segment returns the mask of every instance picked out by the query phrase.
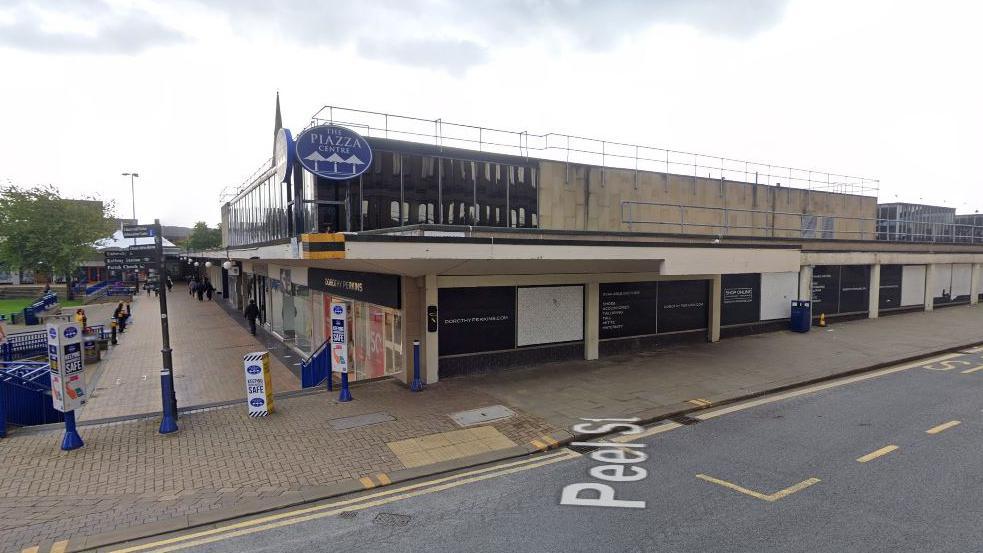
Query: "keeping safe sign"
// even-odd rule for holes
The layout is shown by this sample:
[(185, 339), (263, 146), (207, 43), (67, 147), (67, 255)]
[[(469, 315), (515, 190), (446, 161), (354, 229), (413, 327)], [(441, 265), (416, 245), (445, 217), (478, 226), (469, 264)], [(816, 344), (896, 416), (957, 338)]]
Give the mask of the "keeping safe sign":
[(243, 358), (246, 384), (248, 412), (250, 417), (259, 417), (266, 416), (274, 411), (274, 401), (269, 362), (269, 351), (247, 353)]
[(333, 372), (343, 373), (347, 373), (349, 364), (348, 355), (348, 341), (347, 308), (346, 304), (341, 302), (332, 302), (331, 307), (331, 364)]
[(55, 323), (47, 325), (50, 374), (53, 407), (57, 410), (63, 412), (72, 411), (85, 404), (86, 400), (83, 355), (81, 339), (82, 334), (79, 323)]

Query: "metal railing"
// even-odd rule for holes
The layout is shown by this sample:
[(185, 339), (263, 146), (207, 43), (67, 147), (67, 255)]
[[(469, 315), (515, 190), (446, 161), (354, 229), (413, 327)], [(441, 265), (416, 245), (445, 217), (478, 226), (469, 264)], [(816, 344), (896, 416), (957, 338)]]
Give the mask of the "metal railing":
[[(935, 223), (793, 212), (638, 201), (621, 201), (622, 221), (630, 231), (657, 231), (726, 236), (753, 236), (864, 240), (876, 240), (905, 242), (983, 244), (983, 226), (949, 223)], [(653, 219), (645, 216), (644, 211), (674, 211), (672, 218)], [(789, 225), (788, 218), (798, 218), (798, 226)], [(844, 229), (839, 222), (849, 222), (853, 228)], [(765, 224), (754, 224), (763, 218)]]
[(326, 380), (329, 380), (329, 390), (330, 388), (330, 378), (332, 378), (330, 355), (330, 340), (325, 340), (309, 357), (301, 362), (301, 372), (302, 388), (316, 387)]
[[(309, 125), (332, 124), (351, 128), (364, 136), (430, 144), (438, 147), (459, 148), (570, 163), (597, 165), (601, 167), (634, 170), (637, 178), (639, 170), (702, 178), (720, 179), (858, 195), (877, 196), (880, 180), (816, 170), (653, 146), (640, 145), (560, 133), (540, 134), (407, 116), (327, 105), (314, 114)], [(245, 190), (258, 178), (272, 167), (270, 158), (239, 185), (226, 187), (219, 196), (223, 204)]]
[(526, 131), (515, 131), (377, 112), (334, 106), (324, 106), (311, 118), (311, 125), (332, 124), (348, 127), (368, 137), (386, 138), (487, 152), (532, 157), (570, 163), (592, 164), (610, 168), (657, 172), (695, 177), (739, 181), (850, 194), (876, 196), (879, 188), (878, 179), (839, 174), (827, 171), (800, 168), (715, 155), (556, 133), (537, 134)]

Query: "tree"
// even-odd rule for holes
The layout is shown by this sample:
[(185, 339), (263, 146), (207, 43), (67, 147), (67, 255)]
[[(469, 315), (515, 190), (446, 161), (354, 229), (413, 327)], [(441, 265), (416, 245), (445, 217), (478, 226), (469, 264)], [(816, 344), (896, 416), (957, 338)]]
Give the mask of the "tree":
[(222, 235), (220, 227), (209, 228), (205, 222), (200, 221), (194, 224), (192, 231), (187, 240), (185, 246), (191, 251), (199, 251), (211, 249), (220, 248), (222, 244)]
[(40, 186), (22, 189), (15, 186), (0, 187), (0, 261), (12, 268), (31, 269), (48, 276), (59, 275), (71, 277), (82, 261), (92, 258), (95, 254), (95, 243), (112, 235), (115, 226), (112, 220), (113, 202), (106, 203), (90, 198), (77, 200), (62, 198), (53, 186)]

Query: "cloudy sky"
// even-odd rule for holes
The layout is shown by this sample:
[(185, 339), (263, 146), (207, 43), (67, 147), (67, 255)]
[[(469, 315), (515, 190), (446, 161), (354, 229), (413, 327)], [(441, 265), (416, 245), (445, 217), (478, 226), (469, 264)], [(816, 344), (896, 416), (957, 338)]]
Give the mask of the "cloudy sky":
[(983, 81), (978, 58), (983, 49), (983, 3), (967, 1), (763, 0), (393, 0), (363, 1), (169, 0), (163, 3), (134, 0), (0, 0), (0, 184), (54, 184), (69, 196), (89, 194), (116, 201), (119, 215), (130, 216), (130, 183), (120, 172), (139, 171), (136, 189), (137, 216), (171, 224), (218, 223), (220, 191), (241, 181), (271, 155), (274, 97), (280, 91), (285, 125), (300, 130), (321, 105), (334, 105), (541, 133), (566, 133), (878, 178), (881, 201), (920, 201), (951, 206), (967, 212), (983, 209), (983, 181), (977, 163), (983, 151)]

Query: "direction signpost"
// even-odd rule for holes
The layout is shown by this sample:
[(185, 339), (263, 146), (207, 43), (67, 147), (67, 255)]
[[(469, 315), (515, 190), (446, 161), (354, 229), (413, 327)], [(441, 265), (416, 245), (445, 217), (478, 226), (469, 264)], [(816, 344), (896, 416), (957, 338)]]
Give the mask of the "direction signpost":
[(123, 225), (122, 228), (123, 238), (129, 238), (160, 237), (159, 223), (152, 225)]
[[(159, 287), (159, 296), (162, 339), (162, 367), (161, 374), (162, 406), (163, 414), (159, 430), (161, 434), (171, 433), (177, 431), (177, 407), (173, 376), (172, 353), (169, 343), (169, 334), (166, 287)], [(165, 265), (162, 247), (159, 219), (155, 219), (155, 223), (151, 225), (138, 225), (129, 228), (142, 227), (146, 230), (144, 237), (150, 236), (155, 238), (157, 269), (159, 275), (165, 274)], [(126, 235), (126, 227), (124, 227), (124, 238)]]

